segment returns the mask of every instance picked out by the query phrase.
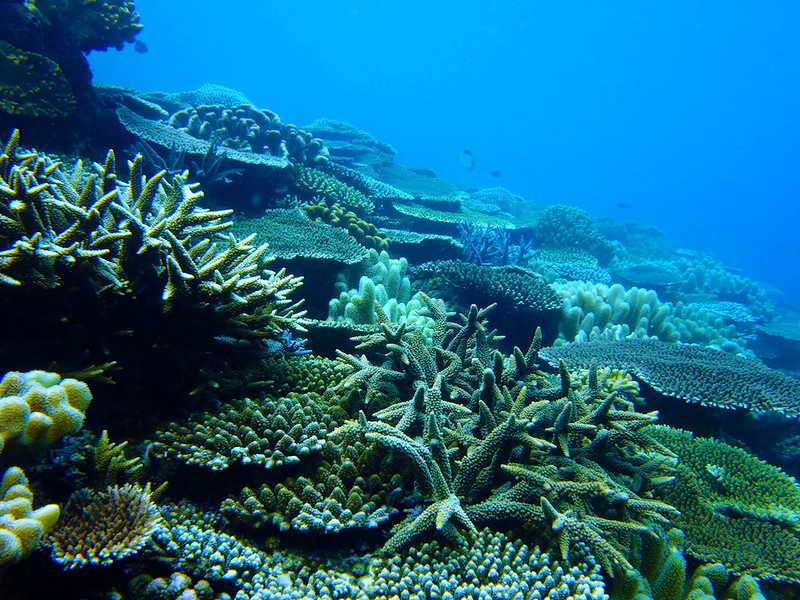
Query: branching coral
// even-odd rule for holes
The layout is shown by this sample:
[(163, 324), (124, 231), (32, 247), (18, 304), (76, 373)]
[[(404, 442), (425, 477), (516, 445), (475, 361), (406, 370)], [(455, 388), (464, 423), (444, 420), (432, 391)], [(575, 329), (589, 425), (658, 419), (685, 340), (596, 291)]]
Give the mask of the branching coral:
[(686, 552), (700, 560), (721, 562), (734, 573), (770, 580), (800, 582), (800, 487), (794, 479), (743, 450), (712, 439), (695, 437), (689, 432), (662, 426), (647, 428), (647, 434), (675, 452), (679, 458), (674, 482), (660, 489), (663, 498), (678, 508), (681, 514), (675, 521), (676, 526), (686, 532)]
[(477, 534), (475, 523), (519, 521), (550, 525), (566, 557), (576, 543), (589, 543), (604, 569), (628, 568), (621, 539), (647, 530), (647, 522), (665, 522), (676, 514), (673, 508), (652, 498), (653, 487), (669, 480), (671, 453), (640, 430), (656, 416), (634, 412), (629, 401), (600, 390), (596, 373), (591, 373), (587, 387), (573, 390), (566, 367), (554, 382), (533, 369), (542, 338), (539, 331), (526, 354), (517, 347), (508, 358), (493, 349), (494, 334), (485, 324), (492, 307), (480, 311), (473, 305), (458, 323), (447, 323), (445, 311), (429, 302), (436, 323), (431, 343), (426, 344), (416, 331), (382, 341), (387, 358), (382, 366), (372, 365), (363, 357), (340, 355), (353, 372), (337, 387), (343, 392), (366, 388), (367, 408), (388, 388), (399, 401), (374, 412), (372, 421), (365, 414), (333, 431), (332, 437), (360, 435), (363, 440), (408, 461), (420, 491), (428, 498), (399, 525), (383, 549), (392, 553), (435, 531), (455, 542)]
[(723, 317), (703, 309), (701, 305), (661, 302), (655, 290), (647, 290), (634, 287), (627, 290), (618, 283), (610, 286), (585, 282), (571, 281), (552, 285), (565, 300), (559, 330), (561, 341), (586, 341), (595, 339), (656, 338), (665, 341), (680, 341), (686, 343), (696, 343), (733, 353), (746, 354), (745, 341), (734, 325), (726, 325)]
[(598, 340), (586, 343), (573, 343), (546, 349), (540, 355), (554, 366), (563, 361), (571, 368), (588, 368), (595, 363), (625, 370), (664, 395), (680, 398), (689, 402), (729, 409), (745, 409), (760, 413), (773, 411), (795, 418), (800, 415), (800, 392), (796, 380), (781, 372), (769, 368), (754, 360), (699, 346), (669, 343), (648, 339), (626, 339), (622, 341)]
[(104, 164), (86, 168), (79, 160), (70, 171), (37, 152), (22, 152), (18, 147), (19, 133), (13, 132), (0, 158), (0, 282), (10, 285), (30, 284), (56, 288), (67, 273), (93, 282), (98, 292), (139, 293), (152, 286), (160, 286), (164, 312), (201, 311), (220, 321), (224, 333), (238, 337), (265, 337), (293, 325), (299, 306), (287, 296), (302, 283), (302, 278), (268, 270), (267, 246), (252, 247), (253, 235), (239, 241), (233, 236), (219, 236), (231, 223), (224, 220), (232, 211), (209, 211), (197, 206), (204, 194), (182, 176), (170, 177), (163, 171), (149, 178), (143, 174), (141, 155), (129, 164), (131, 176), (127, 183), (117, 178), (114, 152), (109, 152)]
[(222, 514), (256, 528), (272, 525), (284, 530), (336, 533), (353, 529), (376, 528), (392, 516), (406, 495), (403, 478), (398, 474), (388, 477), (392, 467), (389, 461), (383, 460), (360, 441), (350, 440), (342, 444), (329, 444), (323, 452), (323, 461), (310, 476), (291, 477), (273, 486), (265, 484), (256, 490), (245, 488), (238, 499), (226, 499), (221, 506)]
[(67, 569), (81, 568), (87, 565), (109, 565), (116, 561), (139, 552), (162, 524), (162, 517), (151, 497), (149, 484), (143, 488), (135, 483), (121, 486), (112, 486), (101, 492), (85, 489), (79, 490), (72, 495), (64, 510), (64, 515), (60, 525), (49, 537), (52, 559)]
[(290, 159), (299, 164), (309, 164), (324, 163), (328, 161), (328, 151), (320, 140), (293, 125), (282, 123), (277, 114), (271, 111), (258, 109), (249, 104), (230, 107), (219, 104), (201, 104), (175, 112), (169, 119), (168, 125), (196, 139), (218, 144), (224, 149), (230, 149), (253, 154), (274, 156), (283, 159)]
[(91, 392), (86, 384), (71, 378), (63, 379), (57, 374), (43, 371), (32, 371), (27, 373), (15, 372), (7, 373), (0, 382), (0, 454), (8, 443), (12, 443), (35, 447), (53, 444), (64, 436), (73, 434), (79, 431), (84, 423), (85, 413), (92, 400)]
[(0, 482), (0, 568), (8, 564), (22, 559), (29, 555), (55, 526), (61, 515), (58, 505), (52, 504), (33, 510), (33, 494), (24, 472), (18, 467), (11, 467), (6, 470)]
[(285, 398), (255, 400), (245, 399), (234, 402), (213, 413), (207, 412), (191, 416), (187, 424), (172, 423), (169, 428), (156, 432), (153, 453), (173, 461), (199, 466), (213, 470), (225, 470), (233, 464), (261, 465), (265, 470), (295, 463), (319, 451), (324, 447), (327, 428), (319, 397), (314, 394), (301, 395), (290, 392)]

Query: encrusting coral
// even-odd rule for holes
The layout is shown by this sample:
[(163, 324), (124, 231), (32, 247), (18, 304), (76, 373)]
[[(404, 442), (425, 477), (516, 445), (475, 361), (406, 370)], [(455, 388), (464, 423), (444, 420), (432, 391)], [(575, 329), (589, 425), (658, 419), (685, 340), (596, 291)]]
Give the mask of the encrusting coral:
[(107, 565), (138, 552), (145, 546), (162, 523), (162, 518), (158, 508), (152, 499), (149, 484), (143, 487), (133, 483), (120, 486), (112, 486), (101, 492), (83, 488), (73, 494), (65, 507), (61, 524), (50, 535), (48, 539), (53, 560), (67, 569), (83, 568), (87, 565)]
[(598, 340), (586, 343), (572, 343), (543, 350), (540, 356), (555, 367), (561, 360), (571, 368), (588, 368), (594, 364), (600, 364), (625, 370), (664, 395), (682, 399), (688, 402), (728, 409), (746, 409), (757, 413), (776, 412), (794, 418), (800, 416), (800, 390), (795, 379), (781, 372), (767, 367), (755, 360), (695, 345), (662, 342), (658, 340), (629, 338), (620, 341)]
[(20, 467), (9, 467), (4, 473), (0, 483), (0, 568), (24, 558), (37, 548), (47, 534), (52, 531), (59, 519), (60, 510), (58, 505), (50, 504), (33, 510), (33, 496), (28, 479)]
[(674, 524), (686, 533), (686, 552), (700, 560), (721, 562), (733, 573), (768, 580), (800, 582), (800, 487), (794, 479), (745, 451), (713, 439), (694, 437), (692, 433), (659, 425), (646, 428), (646, 433), (679, 456), (674, 481), (659, 489), (659, 494), (681, 512)]
[(70, 378), (62, 379), (59, 374), (42, 371), (8, 372), (0, 381), (0, 454), (8, 444), (38, 447), (53, 444), (63, 437), (78, 432), (83, 425), (86, 411), (92, 400), (92, 395), (86, 383)]

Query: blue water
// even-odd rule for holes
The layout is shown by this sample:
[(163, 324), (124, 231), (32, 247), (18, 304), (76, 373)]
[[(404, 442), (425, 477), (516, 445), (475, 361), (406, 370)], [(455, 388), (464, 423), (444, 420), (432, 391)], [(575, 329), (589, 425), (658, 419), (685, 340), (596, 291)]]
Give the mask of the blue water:
[[(800, 4), (791, 2), (676, 2), (665, 5), (637, 2), (590, 3), (488, 2), (353, 1), (347, 2), (173, 2), (138, 0), (148, 52), (93, 53), (90, 58), (96, 81), (171, 91), (189, 89), (210, 81), (243, 90), (257, 105), (277, 111), (285, 121), (303, 124), (321, 116), (349, 121), (395, 146), (401, 163), (432, 168), (444, 178), (470, 186), (503, 185), (535, 202), (576, 204), (595, 214), (656, 225), (678, 244), (705, 251), (763, 281), (784, 289), (790, 301), (800, 295), (798, 216), (800, 136), (800, 38), (796, 35)], [(476, 171), (466, 172), (458, 156), (468, 147), (476, 157)], [(497, 179), (488, 173), (497, 168), (503, 175)]]

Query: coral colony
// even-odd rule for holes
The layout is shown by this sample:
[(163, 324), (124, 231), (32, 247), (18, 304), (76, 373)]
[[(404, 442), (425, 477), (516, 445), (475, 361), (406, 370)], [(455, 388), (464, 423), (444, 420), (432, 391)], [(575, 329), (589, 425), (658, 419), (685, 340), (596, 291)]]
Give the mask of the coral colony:
[(11, 3), (1, 43), (0, 122), (6, 128), (0, 156), (0, 366), (0, 594), (3, 598), (236, 599), (610, 598), (646, 600), (796, 597), (800, 594), (800, 489), (797, 485), (800, 384), (759, 352), (758, 335), (781, 316), (761, 285), (704, 256), (678, 251), (632, 226), (595, 220), (583, 210), (563, 205), (537, 206), (502, 188), (465, 191), (426, 172), (396, 165), (391, 147), (346, 123), (321, 119), (302, 129), (251, 103), (243, 93), (213, 84), (178, 94), (93, 86), (84, 53), (134, 42), (141, 26), (132, 1)]

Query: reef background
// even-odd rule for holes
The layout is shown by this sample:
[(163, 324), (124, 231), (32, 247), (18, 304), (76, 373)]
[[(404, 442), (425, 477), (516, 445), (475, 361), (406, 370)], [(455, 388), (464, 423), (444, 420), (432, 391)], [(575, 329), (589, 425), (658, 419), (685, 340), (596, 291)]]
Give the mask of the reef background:
[[(800, 7), (791, 3), (676, 2), (666, 8), (631, 1), (562, 7), (545, 3), (507, 2), (498, 7), (475, 0), (462, 2), (308, 1), (300, 3), (200, 2), (191, 5), (144, 0), (136, 3), (146, 28), (141, 37), (150, 46), (147, 54), (107, 52), (90, 55), (96, 81), (164, 91), (192, 89), (211, 80), (243, 91), (256, 105), (271, 107), (287, 121), (301, 125), (321, 116), (348, 121), (395, 146), (400, 163), (434, 169), (442, 178), (477, 188), (500, 184), (533, 201), (575, 203), (594, 214), (655, 225), (677, 244), (707, 252), (759, 279), (783, 289), (791, 300), (800, 294), (797, 272), (800, 242), (794, 232), (798, 186), (793, 157), (798, 155), (800, 87), (799, 42), (793, 32), (800, 18)], [(477, 169), (469, 173), (457, 159), (466, 146), (475, 154)], [(488, 174), (494, 168), (503, 171), (499, 181)]]

